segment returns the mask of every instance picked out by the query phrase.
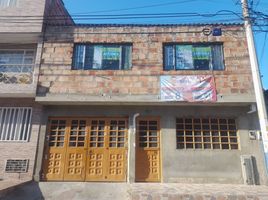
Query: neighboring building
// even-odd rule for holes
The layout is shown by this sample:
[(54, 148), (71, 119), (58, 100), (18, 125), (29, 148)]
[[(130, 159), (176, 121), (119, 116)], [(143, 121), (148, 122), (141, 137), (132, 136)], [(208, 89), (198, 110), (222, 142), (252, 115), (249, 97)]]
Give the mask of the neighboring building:
[[(41, 120), (42, 108), (39, 104), (35, 103), (35, 99), (40, 65), (43, 46), (43, 29), (47, 17), (51, 18), (55, 12), (68, 15), (61, 1), (29, 0), (0, 0), (0, 88), (0, 159), (0, 179), (7, 180), (11, 179), (31, 180), (33, 176), (40, 125)], [(59, 24), (71, 24), (71, 19), (67, 18)], [(53, 20), (51, 24), (60, 23), (56, 20)]]
[[(248, 113), (255, 99), (244, 27), (240, 24), (212, 24), (134, 25), (96, 24), (73, 25), (71, 19), (66, 16), (66, 21), (57, 21), (50, 18), (47, 21), (41, 45), (37, 53), (31, 54), (24, 43), (22, 60), (27, 60), (34, 55), (39, 55), (35, 59), (36, 68), (33, 72), (33, 80), (22, 84), (20, 77), (10, 78), (2, 84), (4, 89), (1, 100), (1, 137), (6, 138), (0, 144), (1, 151), (6, 153), (0, 156), (0, 175), (4, 178), (12, 176), (31, 178), (34, 170), (34, 180), (43, 181), (159, 182), (216, 183), (251, 184), (267, 184), (263, 152), (261, 151), (262, 142), (257, 139), (258, 121), (256, 113)], [(5, 164), (8, 159), (31, 161), (27, 173), (4, 173)], [(215, 29), (221, 36), (208, 35), (203, 32), (205, 28)], [(54, 8), (64, 9), (60, 6), (51, 6), (46, 13), (57, 13)], [(24, 140), (24, 143), (3, 142), (7, 139)], [(17, 87), (27, 88), (33, 85), (29, 93), (21, 89), (15, 92)], [(39, 42), (32, 41), (26, 44), (35, 44)], [(3, 59), (8, 58), (3, 52)], [(52, 17), (56, 14), (45, 14)], [(12, 46), (18, 48), (15, 42)], [(19, 63), (23, 66), (28, 63)], [(11, 108), (18, 106), (23, 108)]]

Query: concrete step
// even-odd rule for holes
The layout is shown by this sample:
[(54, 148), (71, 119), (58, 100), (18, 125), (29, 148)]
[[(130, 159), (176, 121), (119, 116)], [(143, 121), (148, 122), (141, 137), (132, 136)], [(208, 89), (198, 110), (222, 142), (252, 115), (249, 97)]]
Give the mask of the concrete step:
[(133, 184), (119, 183), (82, 183), (42, 182), (41, 183), (31, 182), (32, 183), (25, 184), (10, 191), (1, 198), (1, 200), (43, 200), (41, 199), (50, 200), (268, 200), (268, 186), (255, 186), (233, 185), (205, 184), (165, 184), (137, 183)]

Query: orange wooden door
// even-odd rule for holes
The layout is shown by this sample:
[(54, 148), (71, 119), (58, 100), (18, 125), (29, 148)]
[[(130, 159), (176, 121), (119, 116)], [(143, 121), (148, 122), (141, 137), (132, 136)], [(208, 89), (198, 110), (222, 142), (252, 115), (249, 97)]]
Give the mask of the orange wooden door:
[(107, 121), (107, 135), (108, 139), (107, 150), (107, 158), (108, 156), (107, 163), (107, 181), (119, 182), (126, 181), (127, 161), (127, 148), (128, 124), (127, 119), (111, 119)]
[(126, 149), (127, 141), (127, 119), (92, 119), (89, 134), (89, 146), (87, 162), (86, 177), (86, 181), (105, 181), (118, 182), (125, 181), (126, 179), (127, 147)]
[(136, 145), (136, 182), (160, 182), (161, 178), (161, 167), (160, 144), (160, 127), (159, 123), (160, 123), (158, 118), (139, 118), (137, 121)]
[(105, 171), (106, 163), (107, 157), (106, 159), (105, 145), (106, 123), (104, 119), (91, 119), (90, 122), (89, 135), (89, 139), (87, 157), (86, 177), (86, 181), (101, 181), (105, 180)]
[(64, 176), (65, 156), (67, 144), (67, 120), (63, 119), (58, 119), (54, 120), (49, 120), (48, 127), (48, 134), (46, 138), (45, 150), (43, 162), (42, 179), (48, 181), (55, 181), (63, 180)]
[(87, 148), (86, 150), (87, 144), (87, 128), (88, 124), (86, 119), (74, 119), (69, 121), (68, 128), (69, 126), (68, 134), (68, 138), (67, 142), (65, 166), (64, 175), (64, 180), (67, 181), (84, 181), (85, 179), (86, 158)]
[(128, 127), (127, 118), (78, 118), (73, 119), (53, 119), (49, 120), (49, 129), (43, 168), (43, 180), (52, 181), (102, 181), (119, 182), (126, 181), (127, 157), (127, 139)]

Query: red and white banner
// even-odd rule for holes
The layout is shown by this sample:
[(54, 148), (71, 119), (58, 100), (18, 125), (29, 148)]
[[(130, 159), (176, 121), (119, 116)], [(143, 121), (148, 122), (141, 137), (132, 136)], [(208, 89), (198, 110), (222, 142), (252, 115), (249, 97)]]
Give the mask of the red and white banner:
[(162, 76), (160, 77), (161, 87), (161, 101), (174, 101), (197, 102), (216, 102), (217, 100), (215, 84), (214, 79), (212, 76), (206, 75), (200, 75), (192, 76), (188, 75), (190, 76)]

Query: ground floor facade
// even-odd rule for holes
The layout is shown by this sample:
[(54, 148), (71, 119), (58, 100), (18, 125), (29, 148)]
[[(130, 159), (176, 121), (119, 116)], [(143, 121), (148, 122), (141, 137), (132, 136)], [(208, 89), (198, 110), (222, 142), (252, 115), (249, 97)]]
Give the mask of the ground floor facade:
[[(9, 176), (23, 176), (27, 174), (38, 181), (85, 182), (151, 182), (174, 183), (216, 183), (239, 184), (249, 183), (260, 184), (267, 184), (267, 178), (261, 140), (253, 137), (248, 133), (259, 129), (256, 113), (248, 114), (249, 106), (126, 106), (92, 106), (88, 105), (80, 106), (46, 105), (38, 106), (29, 104), (32, 108), (32, 114), (31, 133), (28, 141), (22, 144), (14, 142), (1, 142), (1, 151), (6, 153), (1, 156), (1, 178), (5, 179)], [(26, 173), (5, 173), (7, 159), (28, 159), (30, 164)], [(5, 104), (1, 101), (1, 107), (14, 107), (11, 100)], [(9, 118), (17, 119), (16, 114), (12, 114)], [(7, 121), (10, 116), (6, 114)]]

